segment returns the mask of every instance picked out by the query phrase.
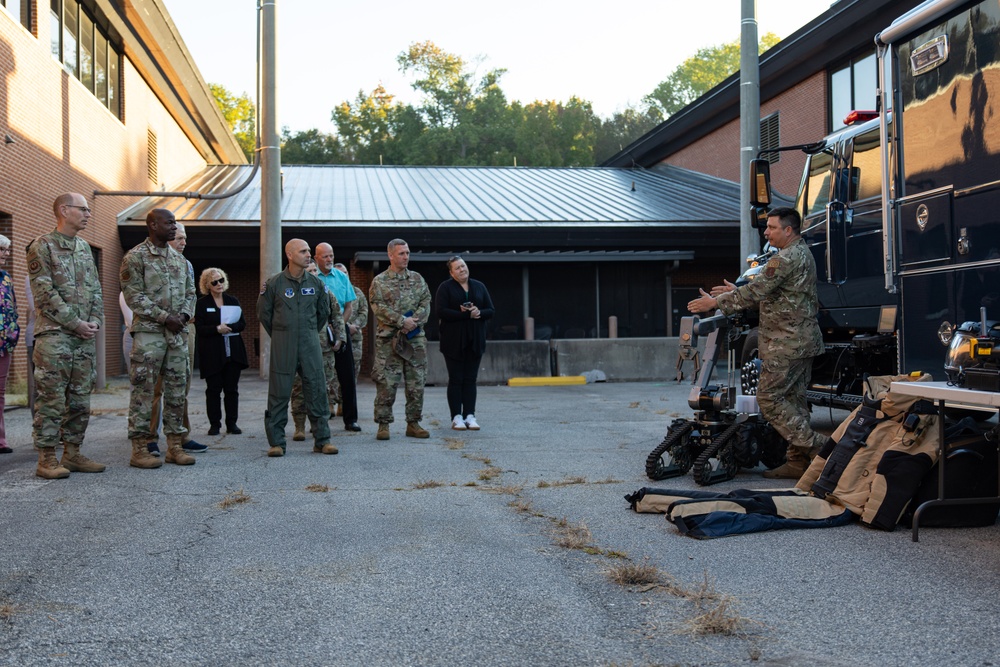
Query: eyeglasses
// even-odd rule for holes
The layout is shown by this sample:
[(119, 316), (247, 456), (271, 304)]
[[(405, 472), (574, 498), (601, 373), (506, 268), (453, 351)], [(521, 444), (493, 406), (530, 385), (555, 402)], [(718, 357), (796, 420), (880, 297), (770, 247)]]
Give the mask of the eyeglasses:
[(0, 248), (0, 253), (5, 253), (9, 254), (11, 252), (11, 248), (9, 247), (5, 247), (7, 248)]
[(211, 281), (210, 285), (214, 286), (217, 286), (224, 283), (226, 281), (223, 279), (218, 279)]
[(77, 209), (84, 213), (91, 213), (91, 209), (90, 208), (86, 206), (70, 205), (64, 205), (68, 207)]

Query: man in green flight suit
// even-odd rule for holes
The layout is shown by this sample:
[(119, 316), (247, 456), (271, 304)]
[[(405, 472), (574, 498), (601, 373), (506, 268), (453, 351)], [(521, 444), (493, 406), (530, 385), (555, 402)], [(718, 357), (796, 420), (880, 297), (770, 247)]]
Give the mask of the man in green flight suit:
[(292, 239), (284, 246), (288, 264), (285, 270), (269, 278), (264, 284), (257, 303), (257, 316), (265, 331), (271, 336), (268, 401), (265, 413), (265, 430), (270, 447), (268, 456), (279, 457), (284, 455), (286, 448), (285, 429), (288, 419), (288, 405), (296, 371), (301, 375), (314, 439), (314, 453), (336, 454), (338, 449), (330, 443), (329, 408), (322, 354), (318, 333), (326, 329), (330, 313), (330, 301), (324, 283), (306, 270), (310, 263), (311, 255), (308, 244), (300, 239)]
[(825, 350), (817, 318), (818, 308), (816, 267), (811, 251), (800, 235), (801, 216), (792, 208), (777, 208), (769, 212), (765, 235), (770, 244), (779, 251), (753, 281), (739, 287), (728, 282), (689, 302), (688, 309), (692, 312), (709, 312), (717, 308), (728, 316), (740, 310), (756, 308), (760, 311), (759, 352), (762, 364), (756, 396), (760, 413), (788, 443), (786, 464), (764, 473), (763, 477), (798, 479), (827, 437), (812, 431), (806, 393), (811, 377), (813, 358)]

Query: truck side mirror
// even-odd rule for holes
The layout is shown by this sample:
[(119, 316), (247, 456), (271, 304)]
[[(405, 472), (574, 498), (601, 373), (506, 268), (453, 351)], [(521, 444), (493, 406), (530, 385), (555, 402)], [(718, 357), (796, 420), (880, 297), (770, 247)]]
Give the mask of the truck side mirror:
[(757, 158), (750, 161), (750, 204), (755, 207), (768, 207), (771, 203), (770, 180), (769, 167), (770, 163), (766, 160)]
[(751, 212), (750, 221), (753, 228), (760, 230), (766, 229), (769, 209), (767, 207), (757, 206), (751, 206)]
[(832, 201), (827, 206), (827, 248), (826, 252), (827, 274), (827, 282), (837, 285), (845, 283), (847, 279), (847, 234), (849, 210), (846, 204), (840, 201)]

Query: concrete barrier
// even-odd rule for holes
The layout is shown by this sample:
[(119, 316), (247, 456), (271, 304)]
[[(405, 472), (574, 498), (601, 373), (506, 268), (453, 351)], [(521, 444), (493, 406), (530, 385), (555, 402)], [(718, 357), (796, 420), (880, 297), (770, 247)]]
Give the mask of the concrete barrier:
[[(579, 375), (591, 370), (601, 370), (609, 381), (654, 381), (675, 379), (678, 342), (676, 337), (664, 338), (564, 339), (548, 341), (488, 341), (478, 380), (481, 385), (505, 384), (510, 377), (551, 376), (554, 363), (555, 376)], [(437, 341), (427, 341), (428, 361), (427, 385), (442, 386), (447, 384), (447, 369)], [(694, 366), (689, 362), (684, 374), (690, 378)]]
[[(488, 341), (478, 377), (478, 385), (494, 385), (505, 384), (510, 377), (551, 376), (551, 370), (549, 341)], [(443, 357), (440, 352), (438, 341), (427, 341), (428, 362), (427, 385), (446, 386), (448, 381), (447, 368)]]
[[(678, 338), (673, 337), (651, 338), (581, 339), (559, 339), (551, 341), (558, 376), (579, 375), (591, 370), (601, 370), (606, 376), (608, 381), (639, 381), (674, 380), (676, 373), (676, 362), (678, 350)], [(693, 371), (693, 366), (685, 371), (688, 376)]]

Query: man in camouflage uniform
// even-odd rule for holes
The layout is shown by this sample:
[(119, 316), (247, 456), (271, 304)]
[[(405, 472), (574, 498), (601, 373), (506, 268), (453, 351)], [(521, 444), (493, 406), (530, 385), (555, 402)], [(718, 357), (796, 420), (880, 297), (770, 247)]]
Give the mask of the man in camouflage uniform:
[(758, 308), (760, 313), (759, 336), (759, 353), (762, 365), (757, 391), (757, 400), (760, 413), (788, 443), (787, 460), (784, 465), (764, 473), (764, 477), (797, 479), (805, 472), (810, 460), (826, 438), (812, 432), (806, 393), (810, 380), (813, 358), (823, 352), (824, 347), (817, 317), (816, 266), (810, 250), (800, 236), (801, 216), (792, 208), (778, 208), (769, 213), (765, 237), (779, 251), (751, 283), (735, 288), (731, 283), (713, 288), (710, 295), (701, 290), (702, 296), (688, 303), (690, 312), (709, 312), (717, 308), (727, 315), (744, 309)]
[[(335, 354), (346, 342), (345, 324), (339, 303), (332, 292), (328, 292), (330, 303), (330, 314), (327, 327), (319, 332), (320, 347), (322, 351), (324, 376), (326, 378), (328, 391), (331, 384), (331, 377), (336, 379), (335, 364)], [(291, 409), (294, 425), (293, 441), (305, 441), (305, 423), (307, 412), (301, 375), (296, 374), (291, 393)], [(317, 275), (319, 269), (315, 263), (310, 263), (306, 270), (313, 275)], [(328, 395), (329, 408), (332, 416), (334, 404), (332, 395)]]
[[(196, 331), (194, 321), (189, 321), (186, 325), (184, 334), (187, 338), (189, 361), (189, 375), (183, 415), (183, 425), (186, 431), (182, 446), (185, 451), (194, 453), (205, 451), (208, 447), (194, 440), (191, 436), (191, 429), (189, 417), (189, 402), (188, 397), (194, 366)], [(162, 389), (163, 385), (162, 376), (157, 380), (154, 390), (153, 405), (150, 429), (155, 438), (159, 432), (162, 401)], [(167, 243), (182, 256), (187, 245), (187, 236), (185, 226), (178, 222), (175, 237)], [(147, 444), (148, 451), (155, 456), (159, 456), (158, 442), (154, 441)], [(191, 278), (196, 283), (193, 265), (185, 258)]]
[(167, 443), (166, 462), (181, 465), (195, 464), (195, 458), (186, 453), (182, 446), (186, 430), (183, 421), (189, 378), (189, 356), (186, 326), (194, 314), (196, 292), (194, 282), (186, 259), (167, 243), (175, 237), (177, 224), (173, 213), (165, 209), (152, 209), (146, 217), (148, 238), (128, 252), (123, 259), (120, 274), (122, 292), (126, 303), (133, 312), (131, 365), (130, 369), (131, 395), (128, 419), (128, 436), (132, 444), (131, 466), (141, 468), (158, 468), (163, 463), (148, 451), (147, 444), (156, 440), (151, 427), (154, 393), (158, 377), (162, 375), (163, 389), (163, 429)]
[[(348, 323), (348, 327), (352, 345), (352, 351), (354, 362), (354, 369), (355, 381), (358, 377), (363, 356), (363, 330), (367, 325), (369, 310), (368, 302), (362, 290), (352, 284), (356, 297), (352, 314)], [(346, 275), (350, 275), (347, 268), (343, 263), (336, 263), (334, 267)]]
[[(392, 410), (400, 380), (405, 382), (407, 437), (428, 438), (430, 434), (419, 424), (422, 412), (427, 363), (426, 350), (426, 339), (423, 329), (430, 315), (431, 295), (424, 279), (417, 273), (407, 270), (410, 252), (407, 243), (401, 239), (394, 239), (388, 243), (389, 268), (374, 278), (369, 291), (370, 307), (376, 318), (375, 353), (372, 376), (376, 383), (374, 417), (378, 425), (377, 440), (389, 440), (389, 424), (394, 420)], [(400, 330), (409, 334), (416, 332), (408, 340), (413, 352), (402, 357), (394, 347), (393, 340)]]
[(271, 337), (268, 400), (265, 416), (265, 431), (270, 446), (267, 456), (282, 457), (286, 451), (285, 433), (288, 417), (288, 405), (295, 374), (301, 374), (306, 400), (306, 409), (313, 427), (314, 453), (335, 454), (339, 451), (330, 443), (329, 408), (319, 334), (325, 332), (330, 316), (330, 300), (323, 282), (306, 270), (312, 260), (308, 244), (300, 239), (292, 239), (284, 246), (288, 264), (285, 270), (269, 278), (263, 285), (256, 307), (258, 320)]
[[(36, 313), (33, 356), (35, 384), (37, 388), (33, 426), (33, 441), (39, 453), (36, 475), (48, 479), (66, 478), (73, 472), (103, 472), (106, 466), (91, 460), (79, 452), (90, 417), (90, 397), (96, 378), (96, 335), (104, 321), (102, 291), (91, 248), (78, 234), (87, 227), (91, 212), (83, 195), (69, 192), (56, 198), (53, 208), (56, 219), (56, 229), (35, 239), (27, 248), (27, 265)], [(56, 458), (55, 447), (61, 443), (64, 449), (61, 462)]]

